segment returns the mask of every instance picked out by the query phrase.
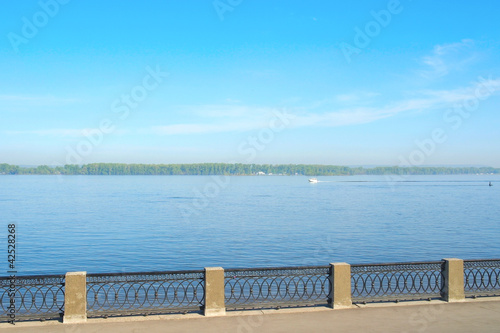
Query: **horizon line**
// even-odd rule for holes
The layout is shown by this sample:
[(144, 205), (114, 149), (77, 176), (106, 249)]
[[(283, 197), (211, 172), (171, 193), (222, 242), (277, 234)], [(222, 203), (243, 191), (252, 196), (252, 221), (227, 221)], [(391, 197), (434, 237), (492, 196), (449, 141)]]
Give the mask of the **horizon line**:
[(35, 165), (19, 164), (13, 164), (2, 162), (0, 165), (5, 164), (12, 166), (15, 166), (23, 168), (28, 168), (44, 166), (53, 168), (58, 167), (64, 167), (65, 165), (69, 165), (82, 167), (82, 166), (99, 164), (124, 165), (191, 165), (204, 164), (241, 165), (256, 165), (260, 166), (265, 165), (277, 166), (284, 165), (294, 165), (317, 166), (334, 166), (338, 167), (361, 168), (393, 167), (402, 168), (408, 168), (412, 167), (417, 168), (430, 168), (434, 167), (455, 168), (490, 168), (497, 169), (499, 168), (487, 165), (463, 164), (449, 164), (411, 165), (376, 164), (370, 164), (364, 165), (356, 164), (352, 165), (336, 164), (327, 164), (315, 163), (311, 164), (305, 163), (251, 163), (229, 162), (196, 162), (184, 163), (180, 162), (170, 163), (135, 163), (113, 162), (93, 162), (81, 164), (69, 164), (59, 165), (39, 164)]

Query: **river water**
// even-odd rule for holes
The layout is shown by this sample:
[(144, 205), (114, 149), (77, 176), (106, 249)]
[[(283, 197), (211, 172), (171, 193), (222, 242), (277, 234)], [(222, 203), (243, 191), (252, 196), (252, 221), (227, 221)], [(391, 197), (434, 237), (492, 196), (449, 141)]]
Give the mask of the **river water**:
[(218, 266), (228, 268), (315, 265), (325, 265), (331, 262), (368, 263), (404, 261), (439, 260), (446, 257), (468, 258), (500, 258), (500, 175), (386, 177), (382, 176), (320, 177), (318, 184), (310, 184), (307, 177), (297, 176), (80, 176), (0, 176), (0, 246), (5, 249), (4, 263), (0, 263), (0, 276), (7, 275), (7, 237), (9, 224), (16, 224), (16, 268), (19, 275), (61, 273), (72, 271), (86, 271), (91, 273), (178, 270)]

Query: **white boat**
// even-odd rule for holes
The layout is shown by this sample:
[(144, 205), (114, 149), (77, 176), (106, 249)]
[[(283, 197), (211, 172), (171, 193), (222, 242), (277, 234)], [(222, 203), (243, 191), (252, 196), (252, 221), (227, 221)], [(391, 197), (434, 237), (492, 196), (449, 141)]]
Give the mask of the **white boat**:
[(318, 182), (317, 178), (310, 178), (309, 181), (311, 183), (318, 183)]

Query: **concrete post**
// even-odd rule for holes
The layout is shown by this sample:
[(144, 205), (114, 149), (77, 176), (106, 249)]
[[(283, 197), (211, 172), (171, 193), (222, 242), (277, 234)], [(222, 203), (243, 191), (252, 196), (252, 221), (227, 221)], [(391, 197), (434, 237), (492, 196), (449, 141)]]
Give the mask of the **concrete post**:
[(205, 270), (205, 303), (204, 316), (221, 316), (225, 315), (226, 311), (225, 307), (224, 278), (224, 269), (221, 267), (206, 267)]
[(86, 272), (67, 272), (65, 280), (65, 301), (63, 323), (81, 323), (87, 321), (87, 302), (86, 279)]
[(464, 275), (463, 260), (455, 258), (445, 258), (444, 261), (445, 261), (443, 274), (444, 280), (444, 292), (443, 299), (448, 302), (454, 302), (461, 301), (465, 300), (464, 289)]
[(351, 294), (351, 269), (349, 264), (345, 263), (330, 263), (330, 282), (332, 287), (329, 296), (332, 301), (331, 307), (335, 309), (344, 308), (350, 307), (352, 305)]

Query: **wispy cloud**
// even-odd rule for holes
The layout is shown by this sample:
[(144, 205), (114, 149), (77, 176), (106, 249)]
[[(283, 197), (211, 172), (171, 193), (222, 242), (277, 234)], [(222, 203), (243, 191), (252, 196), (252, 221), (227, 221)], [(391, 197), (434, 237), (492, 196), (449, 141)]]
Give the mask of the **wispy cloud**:
[(222, 105), (214, 105), (192, 106), (185, 106), (182, 111), (186, 113), (191, 113), (203, 118), (242, 118), (240, 117), (256, 118), (268, 115), (273, 109), (269, 107), (261, 107), (241, 105), (227, 104)]
[(475, 42), (470, 39), (463, 39), (462, 41), (455, 43), (436, 45), (433, 50), (432, 54), (429, 55), (422, 58), (422, 61), (428, 68), (419, 72), (422, 77), (429, 79), (439, 78), (447, 75), (453, 71), (462, 69), (469, 63), (474, 61), (477, 57), (475, 50)]
[(266, 126), (273, 115), (274, 108), (267, 107), (232, 105), (205, 105), (203, 106), (184, 106), (179, 109), (183, 112), (181, 113), (194, 115), (202, 121), (195, 123), (188, 123), (172, 124), (161, 126), (154, 126), (148, 129), (142, 129), (141, 133), (151, 133), (163, 135), (192, 134), (218, 133), (227, 132), (241, 132), (248, 131)]
[[(500, 93), (500, 79), (489, 79), (480, 83), (476, 82), (466, 87), (449, 90), (425, 90), (414, 92), (410, 98), (402, 99), (391, 103), (380, 105), (357, 105), (346, 108), (337, 108), (333, 105), (325, 105), (325, 102), (315, 103), (309, 107), (294, 108), (287, 111), (295, 116), (290, 128), (309, 127), (333, 127), (364, 124), (391, 117), (407, 112), (427, 112), (435, 110), (441, 110), (451, 107), (468, 99), (475, 98), (477, 89), (481, 88), (486, 89), (492, 94)], [(209, 106), (201, 111), (206, 118), (214, 118), (216, 122), (198, 123), (186, 123), (152, 127), (146, 131), (156, 134), (165, 135), (202, 134), (257, 130), (266, 126), (274, 115), (273, 108), (268, 108), (245, 106), (222, 106), (218, 108), (214, 106)], [(225, 114), (231, 115), (231, 122), (220, 122), (220, 118)], [(220, 113), (207, 111), (213, 109), (224, 110)], [(348, 99), (357, 100), (354, 97)]]
[(161, 126), (155, 126), (151, 128), (151, 132), (157, 134), (163, 135), (194, 134), (207, 134), (211, 133), (234, 132), (248, 131), (261, 127), (256, 124), (250, 124), (246, 122), (241, 121), (239, 122), (228, 123), (218, 124), (180, 124)]
[[(435, 110), (442, 110), (476, 97), (478, 89), (488, 90), (489, 94), (498, 94), (500, 90), (500, 79), (490, 79), (473, 83), (466, 87), (448, 90), (421, 90), (413, 93), (407, 98), (384, 104), (371, 97), (378, 97), (376, 93), (356, 93), (336, 96), (332, 99), (315, 102), (307, 106), (298, 107), (287, 109), (286, 112), (294, 115), (295, 119), (290, 123), (289, 128), (350, 126), (369, 123), (395, 116), (402, 113), (415, 112), (429, 112)], [(183, 123), (159, 125), (136, 130), (128, 130), (124, 129), (116, 130), (113, 134), (191, 135), (236, 132), (244, 132), (261, 129), (269, 126), (270, 120), (276, 117), (275, 113), (279, 109), (269, 107), (232, 105), (208, 105), (204, 106), (183, 106), (179, 108), (184, 112), (196, 115), (199, 120), (193, 123), (187, 122)], [(78, 138), (96, 130), (91, 128), (75, 129), (59, 129), (21, 130), (17, 131), (13, 130), (2, 132), (11, 135), (33, 135), (57, 137)], [(349, 101), (349, 108), (339, 101), (345, 102)]]
[(45, 130), (22, 130), (16, 131), (14, 130), (4, 131), (5, 134), (12, 135), (35, 135), (46, 136), (69, 137), (78, 137), (83, 136), (83, 129), (47, 129)]
[(370, 100), (380, 95), (379, 93), (371, 92), (356, 92), (354, 93), (344, 94), (340, 94), (335, 96), (335, 100), (339, 102), (346, 102), (348, 103), (357, 102)]
[[(33, 135), (44, 136), (57, 137), (80, 138), (100, 130), (96, 128), (71, 129), (66, 129), (58, 128), (56, 129), (51, 129), (29, 130), (13, 130), (3, 131), (4, 134), (11, 135)], [(121, 129), (123, 130), (116, 130), (112, 133), (117, 134), (124, 134), (128, 131)]]
[(80, 101), (72, 98), (57, 97), (49, 95), (45, 96), (27, 95), (8, 95), (4, 94), (0, 96), (0, 101), (4, 107), (1, 109), (6, 109), (5, 106), (9, 107), (16, 107), (17, 110), (20, 107), (43, 106), (50, 106), (65, 105), (75, 103)]
[(64, 98), (57, 97), (48, 95), (49, 96), (41, 96), (21, 95), (0, 95), (0, 101), (10, 101), (21, 102), (25, 101), (34, 102), (73, 102), (77, 101), (76, 99)]
[[(492, 95), (500, 93), (500, 79), (487, 79), (482, 82), (475, 82), (467, 87), (450, 90), (425, 90), (414, 93), (414, 97), (401, 100), (381, 106), (368, 107), (362, 108), (353, 108), (341, 110), (337, 112), (327, 112), (321, 115), (306, 116), (296, 120), (295, 125), (306, 124), (320, 126), (335, 126), (352, 125), (372, 122), (377, 120), (394, 116), (406, 112), (426, 112), (436, 110), (440, 110), (454, 106), (467, 100), (476, 98), (478, 89), (486, 90)], [(482, 90), (481, 94), (486, 93)]]
[[(331, 96), (323, 100), (318, 100), (307, 105), (299, 98), (288, 100), (287, 104), (296, 106), (286, 109), (296, 117), (289, 126), (290, 128), (347, 126), (370, 123), (404, 113), (428, 112), (452, 107), (456, 104), (475, 97), (479, 84), (476, 82), (456, 89), (426, 90), (413, 91), (401, 99), (383, 103), (384, 96), (376, 92), (368, 91), (357, 91)], [(276, 107), (244, 105), (241, 101), (229, 100), (223, 105), (189, 105), (179, 106), (177, 111), (188, 119), (192, 117), (197, 121), (182, 120), (172, 123), (159, 124), (145, 128), (115, 131), (116, 134), (191, 135), (252, 131), (267, 127), (271, 119), (275, 117)], [(464, 38), (461, 42), (434, 46), (431, 55), (424, 58), (424, 62), (429, 69), (418, 74), (428, 77), (438, 77), (446, 75), (463, 64), (474, 59), (475, 42)], [(33, 135), (63, 137), (82, 137), (93, 129), (50, 129), (7, 131), (2, 133), (13, 135)], [(46, 96), (0, 95), (0, 102), (29, 103), (69, 103), (75, 100)], [(489, 79), (480, 83), (482, 87), (488, 89), (491, 94), (500, 92), (500, 79)]]

